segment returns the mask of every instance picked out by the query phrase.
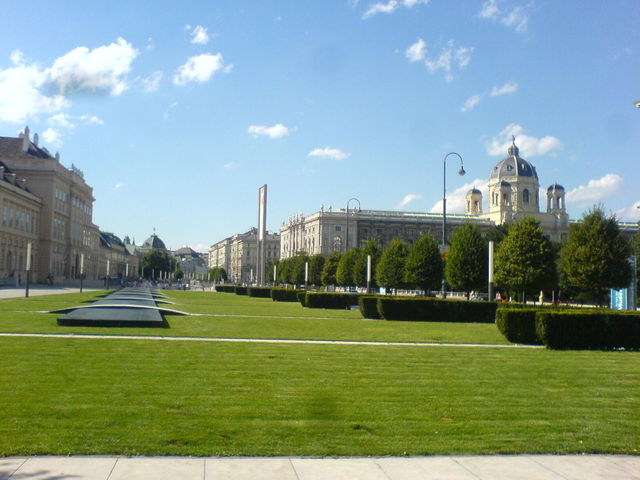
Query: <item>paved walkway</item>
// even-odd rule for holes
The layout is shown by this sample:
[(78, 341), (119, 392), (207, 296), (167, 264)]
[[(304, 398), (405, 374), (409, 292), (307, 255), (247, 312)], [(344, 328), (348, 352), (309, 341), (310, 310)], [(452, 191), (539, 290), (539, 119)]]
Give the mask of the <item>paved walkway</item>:
[(476, 480), (623, 480), (640, 479), (640, 457), (595, 455), (583, 456), (520, 455), (516, 456), (458, 456), (335, 458), (269, 457), (140, 457), (84, 456), (58, 457), (53, 456), (0, 458), (0, 480), (36, 479), (41, 480), (71, 479), (76, 480), (210, 480), (218, 479), (249, 480)]
[[(79, 287), (73, 287), (52, 286), (40, 285), (31, 285), (29, 291), (29, 296), (35, 296), (74, 293), (79, 293)], [(25, 297), (25, 288), (24, 284), (18, 288), (19, 287), (4, 287), (0, 288), (0, 299), (9, 298)], [(83, 292), (98, 291), (102, 289), (94, 288), (87, 288), (83, 288)]]

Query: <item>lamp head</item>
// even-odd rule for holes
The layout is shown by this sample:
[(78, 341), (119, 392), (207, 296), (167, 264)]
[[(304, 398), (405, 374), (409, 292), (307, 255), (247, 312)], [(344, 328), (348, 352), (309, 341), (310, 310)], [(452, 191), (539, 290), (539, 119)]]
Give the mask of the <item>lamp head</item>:
[(466, 172), (463, 167), (461, 167), (458, 173), (460, 176), (464, 176), (466, 173)]

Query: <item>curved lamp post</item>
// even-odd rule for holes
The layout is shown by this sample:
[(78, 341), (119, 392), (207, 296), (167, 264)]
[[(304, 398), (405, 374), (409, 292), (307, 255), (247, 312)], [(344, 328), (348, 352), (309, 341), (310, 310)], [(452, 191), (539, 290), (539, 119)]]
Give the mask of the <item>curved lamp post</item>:
[(360, 203), (359, 199), (355, 198), (351, 198), (347, 201), (346, 208), (346, 221), (345, 242), (345, 254), (348, 250), (348, 245), (349, 219), (349, 205), (351, 201), (356, 201), (358, 204), (358, 211), (362, 210), (361, 209)]
[[(448, 157), (452, 155), (457, 156), (460, 160), (461, 167), (458, 173), (461, 177), (466, 173), (464, 169), (462, 156), (456, 152), (451, 152), (446, 154), (443, 161), (443, 204), (442, 227), (442, 235), (441, 248), (444, 252), (446, 245), (446, 162)], [(442, 284), (442, 292), (443, 298), (445, 295), (445, 279), (443, 275)]]

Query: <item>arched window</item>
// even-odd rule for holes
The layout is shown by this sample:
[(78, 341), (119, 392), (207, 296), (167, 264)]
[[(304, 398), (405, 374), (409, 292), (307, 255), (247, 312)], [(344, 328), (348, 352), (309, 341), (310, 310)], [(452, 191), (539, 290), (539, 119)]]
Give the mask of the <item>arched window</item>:
[(523, 192), (523, 202), (525, 203), (529, 203), (529, 193), (528, 189), (524, 189)]

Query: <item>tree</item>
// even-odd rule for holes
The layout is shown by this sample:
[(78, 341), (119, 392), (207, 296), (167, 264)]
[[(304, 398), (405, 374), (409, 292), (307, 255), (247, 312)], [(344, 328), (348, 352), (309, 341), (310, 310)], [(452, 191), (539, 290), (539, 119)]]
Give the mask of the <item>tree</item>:
[(335, 276), (337, 284), (343, 286), (351, 286), (355, 284), (353, 276), (354, 267), (355, 263), (359, 257), (359, 249), (352, 249), (345, 252), (341, 257), (336, 272)]
[(305, 276), (305, 264), (309, 259), (308, 255), (304, 253), (299, 253), (294, 257), (292, 259), (292, 264), (291, 269), (289, 273), (289, 283), (296, 285), (300, 285), (304, 284)]
[(595, 207), (584, 215), (581, 222), (571, 225), (567, 242), (561, 251), (561, 272), (563, 283), (568, 286), (590, 293), (598, 305), (603, 305), (609, 288), (622, 288), (629, 285), (632, 273), (628, 258), (631, 252), (629, 243), (620, 232), (615, 215), (607, 217), (601, 207)]
[(321, 283), (325, 286), (332, 285), (336, 285), (336, 271), (341, 257), (341, 253), (335, 252), (330, 255), (326, 259), (324, 264), (321, 276)]
[(227, 279), (227, 274), (224, 268), (222, 267), (214, 267), (209, 270), (209, 277), (213, 282), (226, 281)]
[(320, 285), (322, 272), (325, 261), (325, 257), (321, 254), (317, 254), (310, 257), (309, 262), (309, 283), (313, 285)]
[(383, 252), (379, 263), (376, 270), (376, 283), (387, 288), (399, 288), (404, 286), (404, 270), (406, 259), (409, 253), (409, 249), (407, 243), (400, 239), (396, 239), (391, 241), (387, 249)]
[(376, 267), (379, 262), (381, 255), (381, 251), (378, 242), (373, 239), (367, 241), (364, 247), (360, 250), (360, 254), (353, 267), (353, 279), (356, 286), (366, 286), (367, 282), (367, 255), (371, 255), (371, 278), (370, 287), (376, 287), (375, 276)]
[(467, 223), (456, 231), (452, 239), (445, 269), (446, 279), (453, 290), (467, 292), (467, 299), (472, 290), (478, 290), (484, 287), (487, 281), (487, 268), (488, 260), (487, 243), (482, 237), (477, 227), (473, 224)]
[(184, 277), (184, 273), (181, 269), (177, 269), (174, 273), (174, 276), (176, 280), (180, 280)]
[(158, 278), (161, 271), (168, 272), (173, 271), (173, 266), (175, 265), (175, 261), (171, 259), (167, 253), (157, 250), (151, 250), (146, 253), (142, 259), (141, 265), (144, 270), (145, 277), (148, 278), (155, 274), (154, 279)]
[(529, 216), (509, 228), (509, 232), (500, 244), (496, 253), (495, 264), (495, 281), (499, 289), (504, 289), (513, 294), (519, 293), (523, 295), (539, 291), (554, 284), (557, 275), (555, 265), (555, 257), (553, 248), (550, 241), (544, 236), (539, 223)]
[(404, 278), (407, 283), (425, 291), (437, 289), (441, 283), (443, 271), (443, 265), (437, 242), (430, 233), (425, 233), (416, 241), (407, 257), (405, 265), (405, 273)]

